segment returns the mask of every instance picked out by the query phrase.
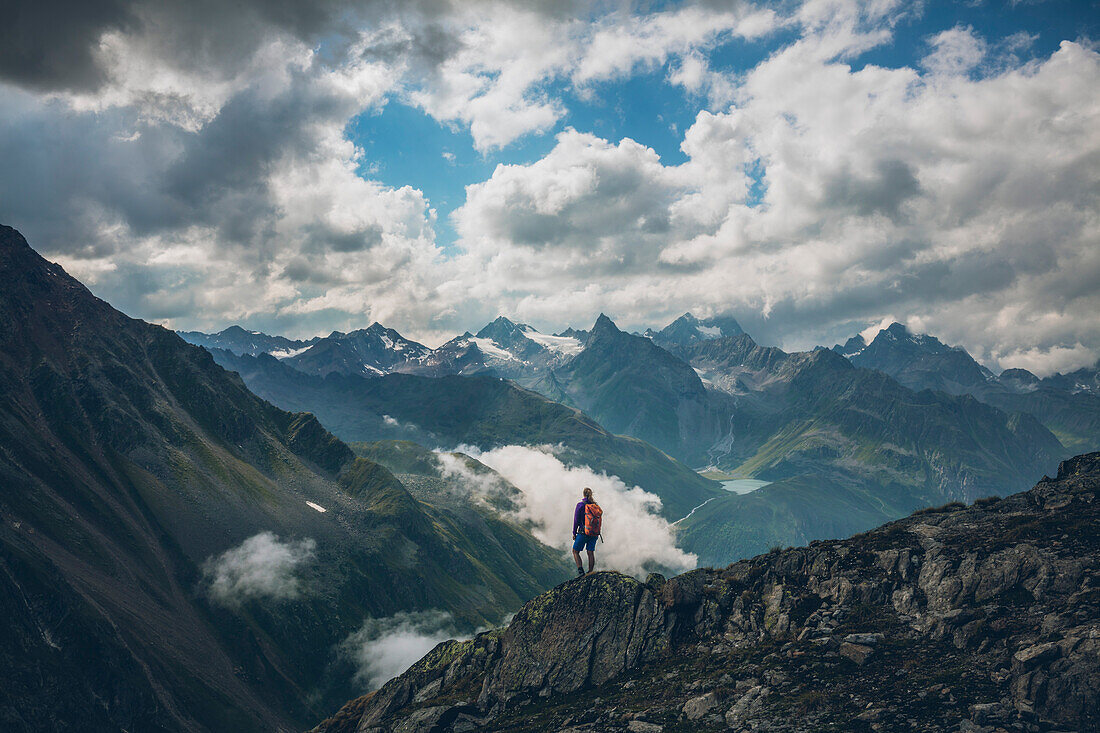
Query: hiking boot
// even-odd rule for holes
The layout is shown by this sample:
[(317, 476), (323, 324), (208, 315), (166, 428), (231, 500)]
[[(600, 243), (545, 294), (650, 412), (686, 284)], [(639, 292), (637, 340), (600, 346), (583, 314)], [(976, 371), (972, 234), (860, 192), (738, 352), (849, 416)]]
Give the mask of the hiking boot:
[(584, 572), (583, 568), (578, 566), (577, 569), (577, 575), (578, 577), (586, 575), (585, 574), (585, 570)]

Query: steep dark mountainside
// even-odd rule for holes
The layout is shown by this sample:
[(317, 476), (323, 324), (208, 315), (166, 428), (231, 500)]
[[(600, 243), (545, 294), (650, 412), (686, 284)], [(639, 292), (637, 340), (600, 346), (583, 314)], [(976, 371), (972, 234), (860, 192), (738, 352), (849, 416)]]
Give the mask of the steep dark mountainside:
[[(367, 619), (412, 609), (444, 609), (469, 628), (495, 620), (562, 576), (545, 565), (524, 568), (482, 552), (450, 528), (462, 524), (447, 507), (422, 506), (384, 467), (356, 456), (309, 415), (287, 413), (259, 399), (201, 349), (165, 329), (129, 318), (95, 297), (60, 267), (42, 260), (15, 230), (0, 226), (0, 584), (4, 684), (0, 686), (0, 726), (5, 730), (287, 730), (300, 726), (355, 689), (352, 661), (336, 655), (337, 645)], [(541, 545), (516, 525), (514, 532), (538, 554)], [(219, 590), (213, 583), (224, 570), (230, 580)]]
[(1026, 413), (1038, 419), (1072, 452), (1100, 450), (1100, 382), (1095, 368), (1078, 370), (1068, 375), (1057, 374), (1041, 379), (1023, 369), (1010, 369), (997, 376), (974, 360), (964, 349), (945, 345), (933, 336), (911, 333), (901, 324), (895, 323), (880, 332), (868, 346), (859, 336), (833, 348), (858, 366), (882, 371), (913, 390), (932, 389), (957, 394), (967, 394), (1005, 411)]
[(676, 520), (719, 492), (718, 486), (641, 440), (613, 435), (584, 414), (497, 377), (456, 375), (434, 378), (396, 373), (373, 379), (333, 374), (323, 378), (303, 374), (269, 356), (241, 357), (220, 350), (214, 354), (220, 364), (238, 373), (253, 392), (285, 409), (310, 411), (339, 437), (349, 441), (410, 440), (429, 447), (451, 449), (464, 444), (486, 449), (512, 444), (562, 446), (559, 457), (569, 465), (583, 465), (618, 476), (630, 485), (638, 485), (662, 497), (664, 517)]
[(729, 410), (725, 394), (709, 394), (691, 366), (653, 343), (650, 339), (622, 332), (606, 315), (601, 314), (590, 332), (583, 351), (555, 373), (573, 402), (612, 432), (630, 435), (643, 440), (692, 465), (705, 465), (707, 450), (727, 429)]
[(307, 340), (294, 340), (281, 336), (273, 336), (259, 332), (245, 330), (236, 324), (214, 334), (208, 334), (196, 331), (181, 331), (177, 333), (187, 342), (207, 348), (216, 348), (225, 349), (238, 354), (251, 354), (270, 353), (277, 357), (284, 357), (302, 351), (318, 341), (317, 337)]
[(924, 511), (848, 540), (816, 543), (743, 560), (722, 570), (699, 570), (667, 580), (654, 574), (643, 583), (615, 573), (599, 573), (569, 581), (527, 603), (509, 625), (464, 642), (446, 641), (378, 692), (352, 701), (314, 730), (319, 733), (571, 730), (648, 732), (709, 730), (834, 731), (985, 731), (1098, 730), (1100, 720), (1100, 453), (1063, 462), (1056, 476), (1019, 495)]

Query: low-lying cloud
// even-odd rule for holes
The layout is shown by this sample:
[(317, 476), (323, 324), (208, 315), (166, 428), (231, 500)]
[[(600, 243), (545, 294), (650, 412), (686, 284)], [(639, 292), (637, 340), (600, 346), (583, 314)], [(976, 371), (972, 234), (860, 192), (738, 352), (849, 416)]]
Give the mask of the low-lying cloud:
[(210, 599), (224, 606), (235, 609), (248, 599), (267, 599), (284, 600), (297, 598), (301, 591), (297, 570), (313, 559), (316, 543), (312, 538), (283, 542), (272, 532), (262, 532), (247, 539), (239, 545), (214, 558), (210, 558), (204, 565), (204, 574)]
[(439, 643), (452, 638), (459, 638), (451, 614), (438, 610), (400, 612), (392, 616), (367, 620), (360, 629), (347, 637), (341, 644), (342, 651), (350, 658), (357, 668), (355, 680), (371, 690), (381, 687), (385, 682), (402, 673)]
[[(483, 452), (464, 446), (460, 450), (473, 456), (518, 488), (522, 495), (515, 513), (517, 519), (531, 523), (534, 535), (544, 543), (567, 552), (572, 544), (571, 526), (574, 507), (584, 487), (591, 487), (604, 512), (603, 533), (606, 540), (597, 546), (597, 567), (613, 569), (639, 576), (654, 569), (681, 572), (695, 568), (697, 557), (678, 548), (675, 542), (675, 530), (659, 514), (662, 504), (659, 497), (637, 486), (630, 487), (618, 477), (595, 471), (587, 466), (566, 466), (554, 453), (552, 447), (544, 446), (538, 448), (510, 445)], [(475, 474), (460, 460), (449, 461), (441, 455), (441, 462), (446, 474), (463, 478), (470, 487), (491, 498), (493, 491), (499, 492), (492, 476)]]

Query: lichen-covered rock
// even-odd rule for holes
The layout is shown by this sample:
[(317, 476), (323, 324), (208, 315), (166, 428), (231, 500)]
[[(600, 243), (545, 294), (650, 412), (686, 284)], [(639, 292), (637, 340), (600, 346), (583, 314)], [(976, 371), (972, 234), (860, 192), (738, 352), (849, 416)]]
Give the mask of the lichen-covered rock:
[(504, 635), (502, 656), (486, 680), (479, 702), (482, 707), (493, 707), (525, 693), (542, 696), (573, 691), (587, 685), (598, 685), (613, 678), (659, 648), (663, 622), (655, 595), (649, 587), (627, 576), (606, 572), (593, 574), (561, 586), (540, 596), (520, 610)]
[(718, 695), (714, 692), (710, 692), (704, 695), (690, 699), (683, 706), (682, 711), (688, 720), (698, 720), (708, 713), (719, 704)]

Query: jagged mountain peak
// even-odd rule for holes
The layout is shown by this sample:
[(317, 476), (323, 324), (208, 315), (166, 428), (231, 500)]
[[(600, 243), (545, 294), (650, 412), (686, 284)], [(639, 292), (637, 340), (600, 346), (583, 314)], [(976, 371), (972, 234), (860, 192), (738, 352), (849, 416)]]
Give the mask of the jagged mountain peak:
[(288, 364), (301, 371), (322, 376), (329, 373), (340, 373), (374, 377), (422, 360), (431, 352), (426, 346), (406, 338), (397, 331), (374, 321), (369, 327), (345, 333), (336, 331), (328, 337), (311, 342), (309, 348), (297, 350), (282, 356)]
[(843, 356), (849, 359), (861, 353), (867, 347), (867, 343), (862, 335), (857, 334), (848, 339), (843, 345), (838, 344), (833, 347), (833, 350), (839, 353)]
[(1034, 373), (1022, 368), (1010, 368), (1001, 372), (999, 378), (1002, 380), (1014, 380), (1022, 384), (1037, 384), (1041, 381)]
[(524, 334), (529, 330), (534, 330), (525, 324), (516, 323), (504, 316), (499, 316), (477, 332), (476, 337), (479, 338), (500, 339), (500, 344), (504, 346), (503, 341), (508, 340), (524, 338)]
[(960, 352), (969, 355), (962, 347), (947, 345), (934, 336), (927, 334), (915, 333), (905, 325), (898, 322), (894, 322), (886, 328), (881, 330), (868, 346), (874, 346), (878, 347), (896, 345), (902, 345), (908, 348), (913, 348), (930, 353)]
[(689, 310), (668, 325), (683, 324), (696, 324), (700, 322)]
[(486, 326), (501, 325), (499, 326), (514, 327), (520, 325), (506, 317), (507, 316), (499, 315)]
[(7, 261), (12, 261), (16, 258), (23, 258), (26, 265), (31, 265), (36, 258), (42, 259), (40, 255), (31, 248), (29, 244), (20, 232), (14, 228), (0, 223), (0, 257)]
[(598, 335), (615, 334), (623, 333), (610, 317), (601, 312), (589, 333), (594, 337)]
[(689, 311), (658, 331), (648, 328), (643, 335), (661, 345), (686, 347), (698, 342), (713, 339), (740, 335), (745, 332), (735, 318), (728, 316), (717, 316), (700, 319)]
[(890, 375), (906, 386), (916, 390), (929, 389), (959, 394), (982, 388), (997, 378), (990, 370), (980, 364), (963, 348), (945, 344), (934, 336), (914, 333), (902, 323), (895, 322), (879, 331), (868, 344), (861, 336), (854, 337), (842, 346), (833, 347), (834, 351), (846, 357), (856, 366), (878, 370)]

